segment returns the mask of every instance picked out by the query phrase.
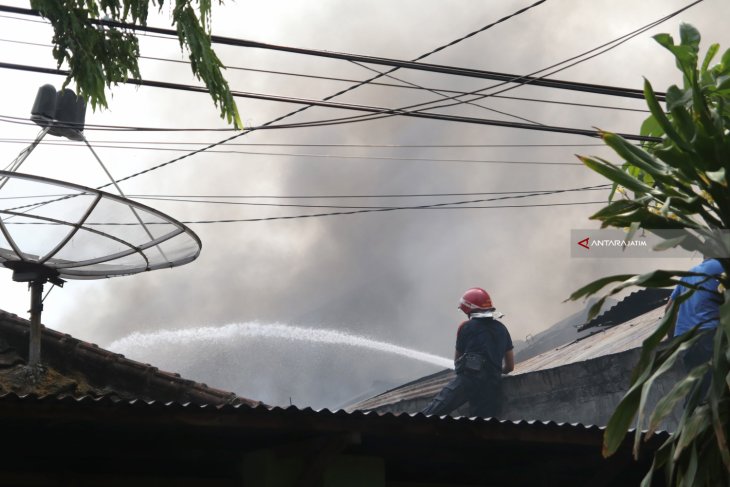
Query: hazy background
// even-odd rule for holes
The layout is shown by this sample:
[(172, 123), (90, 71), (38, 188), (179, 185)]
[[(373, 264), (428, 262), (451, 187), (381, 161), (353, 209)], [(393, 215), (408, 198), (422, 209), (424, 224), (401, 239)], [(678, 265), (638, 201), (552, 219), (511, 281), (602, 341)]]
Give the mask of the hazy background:
[[(472, 285), (487, 288), (516, 340), (538, 332), (583, 306), (562, 301), (579, 286), (604, 274), (647, 270), (662, 265), (684, 268), (694, 264), (691, 260), (570, 259), (570, 229), (597, 227), (587, 219), (600, 205), (522, 208), (412, 210), (250, 223), (190, 224), (203, 241), (201, 258), (185, 267), (104, 281), (72, 282), (48, 295), (44, 324), (106, 347), (134, 332), (147, 333), (208, 327), (175, 340), (140, 337), (114, 346), (128, 356), (268, 403), (334, 408), (363, 393), (440, 370), (438, 365), (369, 349), (265, 336), (267, 324), (339, 331), (451, 358), (456, 327), (462, 318), (456, 307), (461, 293)], [(432, 162), (429, 158), (510, 161), (575, 162), (575, 153), (611, 156), (603, 147), (400, 148), (396, 147), (272, 147), (251, 145), (217, 149), (297, 155), (203, 153), (122, 184), (127, 194), (222, 195), (368, 195), (552, 190), (603, 184), (604, 180), (581, 166)], [(415, 0), (350, 2), (240, 1), (215, 8), (213, 23), (215, 34), (289, 45), (410, 60), (531, 3), (524, 1), (480, 2)], [(689, 3), (682, 1), (549, 1), (522, 15), (430, 57), (427, 62), (518, 74), (528, 74), (626, 34)], [(593, 138), (396, 117), (377, 121), (326, 127), (257, 131), (234, 141), (249, 144), (598, 144)], [(670, 32), (677, 38), (680, 21), (693, 23), (703, 33), (704, 49), (713, 41), (730, 48), (725, 20), (730, 17), (730, 4), (720, 0), (706, 0), (683, 14), (609, 52), (553, 76), (557, 78), (641, 89), (644, 75), (660, 91), (679, 80), (671, 55), (650, 38), (656, 32)], [(208, 96), (167, 90), (117, 86), (106, 111), (88, 112), (86, 123), (154, 127), (225, 128)], [(479, 103), (544, 124), (638, 133), (644, 113), (487, 98)], [(268, 51), (218, 46), (217, 51), (226, 65), (356, 79), (368, 79), (373, 73), (351, 63)], [(108, 181), (86, 149), (43, 145), (28, 160), (21, 171), (95, 186)], [(318, 99), (345, 88), (349, 84), (228, 69), (226, 75), (233, 89)], [(180, 220), (251, 218), (317, 213), (338, 210), (211, 205), (143, 200)], [(28, 117), (37, 87), (47, 82), (59, 87), (63, 78), (3, 70), (0, 116)], [(226, 132), (88, 132), (87, 137), (97, 146), (109, 141), (134, 142), (213, 142), (231, 134)], [(183, 152), (97, 148), (114, 176), (121, 177), (170, 159)], [(438, 98), (432, 92), (369, 86), (335, 99), (340, 102), (396, 107)], [(506, 95), (644, 109), (642, 101), (522, 86)], [(256, 200), (271, 203), (367, 206), (416, 205), (481, 198), (452, 196), (436, 198)], [(470, 91), (491, 85), (489, 81), (401, 70), (393, 75), (423, 86)], [(4, 18), (0, 17), (2, 39), (48, 44), (52, 35), (47, 25)], [(53, 67), (48, 48), (0, 42), (1, 61)], [(195, 84), (186, 65), (146, 60), (141, 62), (143, 78)], [(260, 125), (296, 106), (238, 99), (239, 110), (250, 125)], [(28, 292), (6, 272), (0, 283), (0, 308), (26, 316)], [(5, 140), (33, 138), (36, 127), (1, 122), (0, 157), (9, 163), (25, 144)], [(607, 192), (587, 192), (482, 203), (478, 205), (522, 205), (606, 200)], [(142, 37), (142, 55), (184, 60), (175, 40)], [(353, 113), (316, 108), (289, 120), (296, 122), (346, 116)], [(478, 107), (462, 106), (445, 112), (478, 117), (515, 120)], [(392, 157), (422, 160), (374, 160), (325, 157), (321, 155)], [(150, 24), (169, 26), (167, 10)], [(237, 331), (215, 332), (230, 324), (241, 324)], [(254, 322), (259, 332), (243, 333)]]

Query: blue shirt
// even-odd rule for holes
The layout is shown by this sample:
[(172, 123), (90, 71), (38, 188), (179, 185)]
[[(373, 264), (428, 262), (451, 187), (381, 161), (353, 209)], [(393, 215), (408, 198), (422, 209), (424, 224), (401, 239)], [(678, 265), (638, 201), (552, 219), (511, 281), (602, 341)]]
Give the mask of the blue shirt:
[[(681, 279), (682, 282), (699, 286), (703, 290), (697, 290), (685, 301), (680, 306), (676, 322), (674, 336), (680, 336), (699, 324), (699, 329), (715, 329), (719, 323), (719, 307), (722, 302), (722, 298), (718, 293), (719, 280), (711, 279), (701, 282), (707, 277), (695, 276), (689, 276)], [(708, 259), (689, 270), (693, 272), (718, 276), (722, 274), (724, 270), (720, 262), (716, 259)], [(675, 300), (688, 289), (679, 284), (671, 294), (670, 299)]]

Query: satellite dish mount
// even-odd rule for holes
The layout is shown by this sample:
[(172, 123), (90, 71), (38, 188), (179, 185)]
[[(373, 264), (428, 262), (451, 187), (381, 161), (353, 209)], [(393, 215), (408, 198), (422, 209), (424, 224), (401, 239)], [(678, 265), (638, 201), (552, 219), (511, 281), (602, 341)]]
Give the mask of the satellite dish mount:
[(7, 261), (2, 264), (13, 271), (13, 280), (17, 282), (28, 282), (29, 288), (31, 292), (30, 315), (30, 330), (28, 364), (32, 367), (37, 367), (40, 363), (41, 339), (42, 333), (41, 316), (43, 308), (43, 288), (46, 283), (49, 282), (62, 288), (65, 281), (59, 277), (59, 272), (52, 268), (38, 263), (22, 261)]

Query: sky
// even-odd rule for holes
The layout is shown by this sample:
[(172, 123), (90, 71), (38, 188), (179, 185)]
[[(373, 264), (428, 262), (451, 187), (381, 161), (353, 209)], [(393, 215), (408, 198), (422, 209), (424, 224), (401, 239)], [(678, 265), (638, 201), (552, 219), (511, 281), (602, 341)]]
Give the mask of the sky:
[[(570, 204), (607, 200), (606, 190), (476, 203), (470, 206), (545, 205), (532, 207), (408, 210), (254, 222), (189, 224), (203, 242), (200, 258), (182, 267), (105, 280), (71, 282), (47, 295), (43, 319), (45, 325), (195, 380), (271, 404), (337, 408), (358, 396), (441, 370), (452, 355), (456, 329), (463, 317), (456, 308), (462, 292), (475, 285), (487, 289), (516, 342), (541, 331), (584, 306), (565, 301), (572, 291), (591, 280), (614, 273), (647, 271), (658, 267), (689, 268), (696, 259), (571, 259), (571, 230), (598, 228), (589, 218), (601, 204)], [(279, 196), (225, 201), (328, 206), (410, 206), (488, 198), (495, 196), (427, 196), (400, 198), (381, 196), (562, 190), (605, 184), (605, 180), (577, 163), (576, 154), (595, 155), (621, 162), (592, 137), (404, 117), (330, 126), (254, 131), (227, 144), (121, 183), (126, 195), (202, 196), (222, 202), (221, 196)], [(239, 1), (214, 7), (212, 22), (214, 34), (275, 44), (410, 60), (527, 6), (531, 1), (473, 2), (416, 0), (347, 2)], [(515, 74), (529, 74), (600, 46), (688, 5), (690, 1), (592, 1), (549, 0), (520, 15), (426, 58), (425, 62)], [(156, 165), (232, 134), (206, 94), (120, 85), (111, 89), (108, 110), (87, 111), (86, 124), (218, 130), (214, 131), (123, 132), (87, 130), (86, 135), (116, 179)], [(730, 48), (730, 36), (723, 21), (730, 16), (730, 3), (707, 0), (611, 50), (557, 73), (551, 78), (640, 89), (645, 77), (660, 91), (679, 81), (672, 57), (650, 37), (664, 31), (678, 37), (679, 22), (693, 23), (703, 34), (703, 51), (714, 41)], [(493, 98), (445, 109), (441, 113), (570, 127), (636, 133), (646, 115), (644, 101), (523, 85), (503, 94), (523, 99)], [(315, 99), (325, 98), (352, 83), (241, 70), (245, 68), (361, 80), (374, 73), (351, 62), (239, 47), (216, 46), (233, 90)], [(0, 97), (0, 158), (9, 163), (37, 132), (37, 128), (6, 117), (27, 119), (38, 87), (49, 82), (59, 88), (63, 78), (3, 69)], [(42, 144), (26, 161), (20, 171), (90, 186), (105, 184), (109, 179), (83, 146)], [(50, 27), (34, 18), (3, 14), (0, 18), (0, 61), (53, 68)], [(340, 211), (336, 209), (218, 204), (137, 199), (181, 221), (265, 218)], [(440, 95), (424, 90), (367, 85), (335, 99), (340, 102), (395, 108), (437, 99)], [(466, 91), (486, 88), (495, 82), (401, 69), (387, 83)], [(143, 58), (139, 63), (144, 79), (199, 85), (185, 64)], [(298, 107), (287, 104), (238, 98), (239, 111), (248, 126), (259, 126)], [(0, 308), (26, 317), (29, 300), (28, 290), (6, 271), (0, 280)], [(175, 40), (141, 35), (141, 55), (180, 61), (187, 59)], [(312, 108), (288, 120), (296, 123), (353, 115), (336, 109)], [(168, 7), (150, 19), (150, 25), (169, 27)], [(619, 107), (625, 110), (566, 105), (546, 101)], [(3, 4), (28, 7), (27, 2), (6, 0)], [(370, 198), (323, 198), (344, 195)]]

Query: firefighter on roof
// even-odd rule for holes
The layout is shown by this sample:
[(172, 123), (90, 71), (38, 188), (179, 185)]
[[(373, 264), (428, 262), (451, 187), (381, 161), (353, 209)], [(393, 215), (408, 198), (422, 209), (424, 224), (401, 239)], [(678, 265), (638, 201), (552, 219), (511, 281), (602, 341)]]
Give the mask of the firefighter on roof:
[(470, 318), (461, 324), (457, 333), (455, 356), (455, 366), (456, 376), (431, 402), (422, 412), (428, 415), (445, 415), (469, 401), (469, 416), (492, 417), (499, 413), (501, 375), (511, 372), (514, 368), (513, 344), (508, 330), (498, 319), (503, 316), (495, 310), (489, 294), (481, 288), (471, 288), (465, 292), (461, 299), (459, 308)]

